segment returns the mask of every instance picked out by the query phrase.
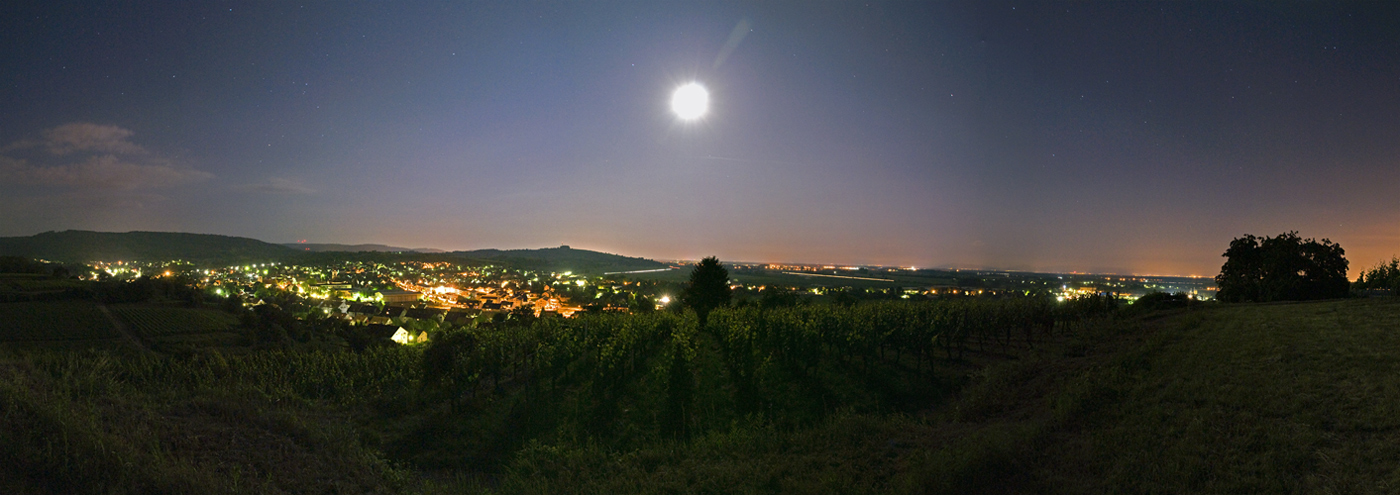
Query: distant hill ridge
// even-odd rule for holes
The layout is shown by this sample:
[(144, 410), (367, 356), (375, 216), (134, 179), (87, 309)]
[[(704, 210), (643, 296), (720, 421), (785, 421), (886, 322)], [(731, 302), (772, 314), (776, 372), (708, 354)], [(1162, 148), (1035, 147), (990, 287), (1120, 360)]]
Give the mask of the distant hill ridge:
[(500, 250), (496, 249), (484, 249), (468, 251), (455, 251), (450, 254), (473, 259), (492, 261), (528, 269), (559, 271), (594, 272), (638, 270), (664, 268), (668, 265), (652, 260), (639, 257), (629, 257), (620, 255), (573, 248), (565, 245), (553, 248)]
[(446, 250), (430, 248), (410, 248), (391, 246), (379, 244), (353, 244), (319, 243), (285, 243), (281, 245), (300, 251), (323, 252), (406, 252), (429, 253), (442, 253)]
[(67, 262), (112, 261), (155, 261), (179, 259), (193, 261), (281, 260), (293, 255), (295, 251), (285, 247), (250, 238), (207, 234), (135, 231), (121, 233), (68, 230), (59, 232), (50, 231), (26, 237), (0, 237), (0, 254), (22, 256)]
[(163, 261), (176, 259), (198, 262), (294, 261), (313, 256), (335, 256), (335, 252), (363, 253), (376, 251), (386, 253), (419, 253), (471, 261), (489, 262), (536, 270), (588, 272), (621, 271), (663, 268), (668, 265), (652, 260), (560, 246), (540, 249), (487, 249), (446, 253), (440, 250), (411, 249), (375, 244), (352, 245), (319, 243), (274, 244), (250, 238), (208, 234), (133, 231), (120, 233), (69, 230), (58, 232), (47, 232), (25, 237), (0, 237), (0, 255), (10, 255), (66, 262), (114, 261)]

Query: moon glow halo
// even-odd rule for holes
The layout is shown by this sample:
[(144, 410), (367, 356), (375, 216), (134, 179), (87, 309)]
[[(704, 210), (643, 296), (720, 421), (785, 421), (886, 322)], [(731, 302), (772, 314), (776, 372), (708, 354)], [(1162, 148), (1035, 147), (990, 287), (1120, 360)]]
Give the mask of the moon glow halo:
[(688, 121), (695, 120), (707, 113), (709, 105), (709, 95), (706, 89), (698, 83), (692, 82), (678, 88), (673, 92), (670, 103), (671, 109), (678, 118)]

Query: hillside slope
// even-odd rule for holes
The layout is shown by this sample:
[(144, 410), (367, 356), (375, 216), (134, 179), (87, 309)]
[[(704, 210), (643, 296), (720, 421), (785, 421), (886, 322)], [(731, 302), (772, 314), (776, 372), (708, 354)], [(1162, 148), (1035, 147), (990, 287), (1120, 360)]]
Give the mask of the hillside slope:
[(628, 257), (620, 255), (560, 246), (555, 248), (504, 250), (490, 249), (467, 251), (457, 251), (450, 253), (465, 258), (497, 262), (527, 269), (561, 272), (567, 271), (582, 272), (597, 274), (605, 272), (657, 269), (667, 267), (663, 263), (639, 257)]
[(314, 243), (284, 243), (283, 246), (299, 251), (324, 252), (406, 252), (429, 253), (441, 253), (446, 251), (432, 248), (408, 248), (378, 244), (354, 244)]
[(1083, 378), (1067, 382), (1063, 390), (1085, 398), (1079, 418), (1046, 439), (1058, 455), (1043, 455), (1037, 472), (1049, 486), (1074, 487), (1074, 492), (1113, 493), (1394, 493), (1400, 486), (1400, 380), (1400, 299), (1327, 301), (1311, 303), (1225, 306), (1202, 314), (1184, 314), (1167, 321), (1146, 343), (1117, 355)]
[(281, 260), (296, 252), (288, 248), (249, 238), (216, 235), (166, 232), (128, 232), (122, 233), (69, 230), (60, 232), (47, 232), (26, 237), (0, 237), (0, 255), (12, 255), (68, 262), (109, 261), (155, 261), (181, 259), (192, 261), (228, 262)]

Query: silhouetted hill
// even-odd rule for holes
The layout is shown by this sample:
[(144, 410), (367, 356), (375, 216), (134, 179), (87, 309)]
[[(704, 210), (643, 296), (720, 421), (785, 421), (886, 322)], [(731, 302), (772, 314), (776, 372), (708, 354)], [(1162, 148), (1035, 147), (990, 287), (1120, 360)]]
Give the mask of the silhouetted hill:
[(26, 237), (0, 237), (0, 254), (22, 256), (67, 262), (110, 261), (155, 261), (181, 259), (191, 261), (214, 262), (265, 261), (284, 259), (296, 253), (293, 249), (249, 238), (204, 234), (160, 232), (132, 232), (118, 233), (69, 230), (60, 232), (48, 232)]
[(430, 253), (443, 253), (445, 250), (429, 248), (408, 248), (376, 244), (356, 244), (352, 245), (346, 244), (322, 243), (285, 243), (281, 245), (300, 251), (323, 252), (407, 252)]
[(638, 270), (665, 268), (667, 265), (656, 261), (638, 257), (631, 257), (580, 249), (573, 249), (567, 246), (553, 248), (504, 250), (490, 249), (467, 251), (457, 251), (450, 253), (462, 257), (510, 265), (518, 268), (559, 272), (569, 271), (595, 273)]
[(489, 249), (446, 253), (373, 244), (350, 245), (332, 244), (273, 244), (254, 239), (217, 235), (162, 232), (136, 232), (116, 233), (69, 230), (60, 232), (48, 232), (26, 237), (0, 237), (0, 255), (11, 255), (67, 262), (110, 261), (158, 261), (179, 259), (200, 262), (282, 261), (288, 260), (306, 262), (325, 261), (324, 257), (336, 258), (338, 253), (357, 253), (343, 256), (389, 256), (392, 261), (402, 256), (415, 257), (425, 256), (502, 264), (524, 269), (598, 273), (663, 268), (667, 265), (651, 260), (567, 247), (507, 250)]

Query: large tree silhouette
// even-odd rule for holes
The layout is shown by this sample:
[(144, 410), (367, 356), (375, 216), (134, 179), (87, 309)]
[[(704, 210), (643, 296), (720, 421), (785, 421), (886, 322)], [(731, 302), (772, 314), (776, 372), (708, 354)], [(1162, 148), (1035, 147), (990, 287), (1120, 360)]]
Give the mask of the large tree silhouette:
[(717, 257), (705, 257), (700, 263), (696, 264), (690, 275), (689, 284), (684, 293), (684, 304), (696, 311), (699, 325), (701, 329), (705, 328), (709, 311), (728, 304), (731, 298), (731, 291), (728, 284), (728, 272), (720, 263)]
[(1346, 277), (1348, 264), (1341, 246), (1325, 239), (1320, 242), (1313, 239), (1301, 239), (1295, 231), (1272, 237), (1258, 237), (1250, 235), (1234, 239), (1223, 256), (1228, 259), (1215, 279), (1219, 289), (1217, 299), (1228, 302), (1306, 300), (1347, 297), (1350, 285)]

